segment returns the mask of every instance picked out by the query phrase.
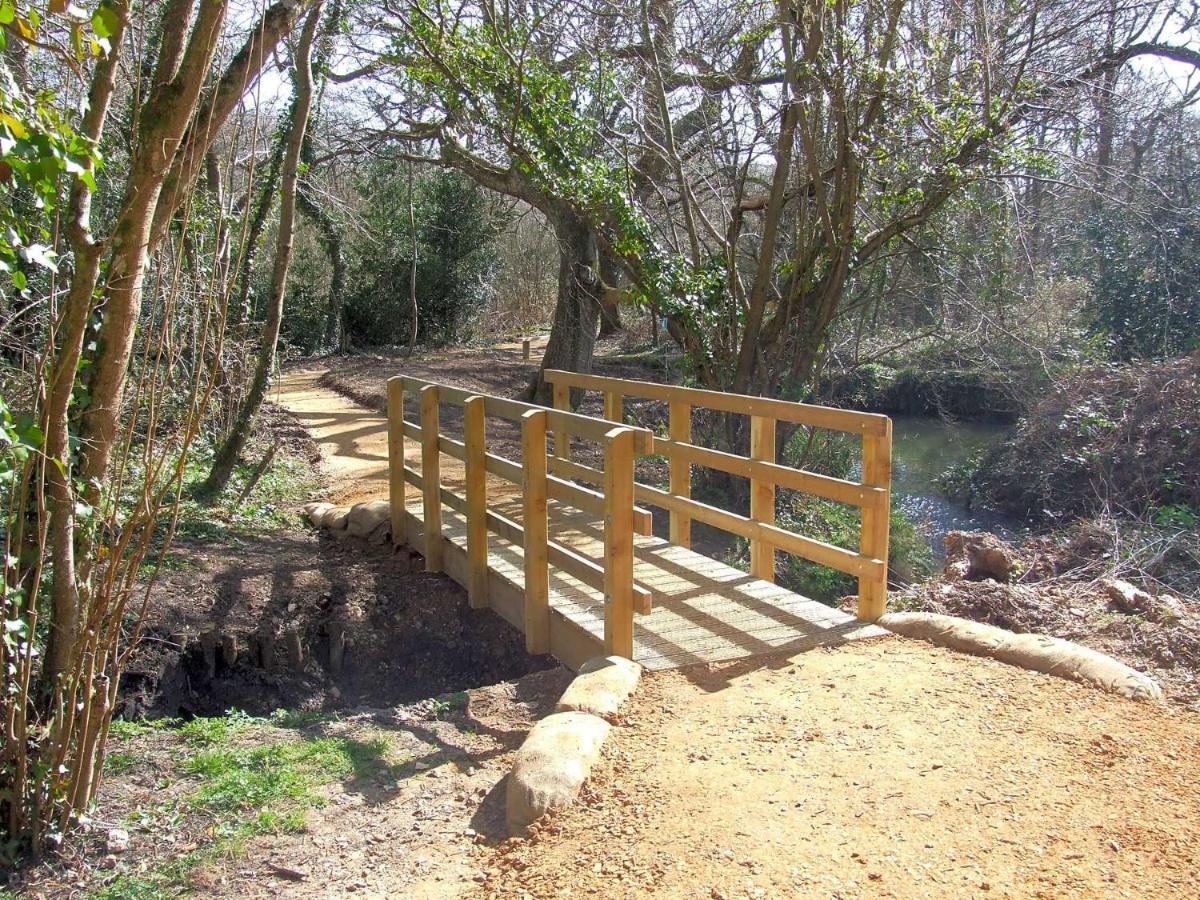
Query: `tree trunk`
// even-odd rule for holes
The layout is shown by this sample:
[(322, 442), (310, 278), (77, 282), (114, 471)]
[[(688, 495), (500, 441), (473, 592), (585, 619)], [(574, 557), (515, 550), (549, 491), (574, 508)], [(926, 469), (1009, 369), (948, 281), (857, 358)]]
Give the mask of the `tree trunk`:
[(262, 331), (261, 343), (254, 377), (231, 432), (218, 450), (208, 477), (197, 491), (198, 496), (211, 499), (219, 495), (227, 485), (239, 456), (246, 443), (254, 420), (265, 398), (271, 373), (275, 365), (278, 337), (282, 320), (284, 298), (293, 242), (299, 161), (312, 102), (311, 53), (322, 3), (318, 2), (309, 14), (304, 26), (296, 53), (296, 99), (293, 106), (291, 127), (282, 167), (280, 213), (269, 304)]
[(542, 375), (544, 369), (559, 369), (583, 373), (590, 372), (601, 306), (598, 251), (594, 234), (588, 225), (572, 212), (560, 209), (552, 218), (560, 252), (558, 295), (551, 332), (540, 370), (524, 396), (532, 402), (549, 405), (551, 399), (550, 390)]
[(606, 338), (622, 330), (619, 302), (624, 278), (624, 271), (619, 261), (609, 252), (602, 249), (599, 253), (599, 267), (601, 283), (599, 296), (600, 308), (600, 338)]
[(410, 161), (407, 170), (407, 180), (408, 208), (411, 246), (412, 252), (409, 275), (410, 332), (407, 347), (406, 356), (411, 357), (415, 349), (419, 332), (419, 307), (416, 287), (417, 279), (417, 268), (419, 261), (419, 246), (415, 215), (415, 207), (413, 165)]
[(280, 140), (272, 154), (268, 170), (267, 178), (250, 222), (240, 269), (238, 295), (233, 311), (233, 323), (240, 324), (250, 320), (251, 316), (249, 298), (254, 260), (256, 255), (258, 242), (265, 228), (267, 218), (273, 205), (283, 156), (284, 142)]

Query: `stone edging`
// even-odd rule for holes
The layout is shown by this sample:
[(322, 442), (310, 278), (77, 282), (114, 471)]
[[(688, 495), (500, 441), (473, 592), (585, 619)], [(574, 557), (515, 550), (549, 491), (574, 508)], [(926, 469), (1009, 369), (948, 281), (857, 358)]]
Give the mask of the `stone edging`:
[(516, 755), (506, 789), (507, 823), (510, 835), (523, 834), (530, 825), (549, 812), (572, 805), (588, 777), (611, 728), (610, 721), (637, 687), (642, 671), (639, 665), (622, 656), (596, 657), (585, 663), (559, 700), (554, 713), (539, 721), (531, 730)]
[(1067, 640), (1031, 633), (1017, 634), (998, 627), (948, 615), (919, 612), (894, 612), (883, 615), (876, 624), (903, 636), (920, 639), (966, 653), (993, 658), (1011, 665), (1092, 685), (1110, 693), (1141, 701), (1162, 701), (1162, 689), (1154, 679), (1104, 654)]

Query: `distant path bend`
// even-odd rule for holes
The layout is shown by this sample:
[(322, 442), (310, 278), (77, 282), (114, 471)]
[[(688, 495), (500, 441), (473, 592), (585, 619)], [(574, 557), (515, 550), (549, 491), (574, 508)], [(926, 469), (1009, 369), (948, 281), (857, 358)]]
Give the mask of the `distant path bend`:
[(322, 472), (328, 486), (328, 499), (339, 504), (348, 504), (369, 499), (386, 498), (388, 491), (388, 451), (386, 418), (320, 384), (320, 380), (328, 370), (324, 367), (314, 366), (287, 370), (271, 393), (271, 400), (294, 415), (309, 432), (320, 449), (322, 457)]

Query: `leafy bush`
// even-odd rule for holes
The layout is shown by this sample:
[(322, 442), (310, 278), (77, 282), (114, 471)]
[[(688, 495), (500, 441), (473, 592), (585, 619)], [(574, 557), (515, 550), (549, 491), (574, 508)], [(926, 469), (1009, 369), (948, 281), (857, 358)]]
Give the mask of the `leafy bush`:
[(1010, 441), (985, 458), (971, 484), (971, 501), (1000, 508), (1035, 522), (1053, 524), (1096, 515), (1106, 510), (1132, 517), (1163, 514), (1179, 521), (1200, 509), (1200, 356), (1195, 356), (1153, 365), (1109, 365), (1090, 368), (1058, 383), (1025, 418)]
[(1194, 221), (1194, 210), (1167, 205), (1155, 207), (1148, 221), (1128, 214), (1121, 206), (1090, 223), (1091, 248), (1087, 260), (1093, 268), (1094, 289), (1087, 308), (1093, 331), (1108, 338), (1113, 356), (1121, 360), (1172, 357), (1200, 347), (1200, 229)]

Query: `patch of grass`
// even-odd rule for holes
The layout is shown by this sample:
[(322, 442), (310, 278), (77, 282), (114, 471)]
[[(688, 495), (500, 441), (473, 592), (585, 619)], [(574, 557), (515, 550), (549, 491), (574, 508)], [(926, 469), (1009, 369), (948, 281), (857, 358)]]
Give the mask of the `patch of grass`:
[(244, 502), (236, 502), (258, 465), (265, 451), (260, 442), (245, 454), (246, 462), (237, 465), (226, 491), (211, 506), (200, 503), (193, 498), (193, 491), (207, 476), (212, 457), (212, 448), (198, 448), (188, 460), (176, 533), (178, 537), (208, 541), (231, 541), (242, 535), (260, 534), (295, 524), (291, 510), (309, 497), (319, 485), (318, 477), (306, 460), (281, 448)]
[[(402, 762), (389, 759), (393, 745), (382, 732), (360, 736), (307, 733), (305, 729), (329, 720), (328, 715), (279, 712), (264, 720), (233, 709), (224, 716), (199, 718), (188, 721), (114, 722), (111, 735), (124, 744), (109, 754), (110, 773), (134, 766), (144, 754), (137, 752), (137, 742), (153, 736), (158, 752), (169, 755), (179, 788), (188, 788), (155, 806), (138, 808), (125, 818), (131, 827), (154, 832), (187, 830), (189, 822), (203, 821), (207, 838), (199, 848), (139, 872), (120, 872), (94, 896), (108, 900), (139, 900), (173, 895), (186, 888), (193, 868), (220, 855), (237, 854), (246, 840), (256, 835), (298, 831), (304, 827), (306, 811), (324, 804), (319, 787), (339, 779), (366, 778), (400, 769)], [(161, 747), (164, 737), (172, 749)]]
[(431, 710), (435, 717), (439, 717), (456, 709), (461, 709), (466, 707), (467, 703), (467, 696), (465, 692), (460, 691), (454, 693), (443, 695), (433, 699)]
[(105, 771), (109, 773), (118, 775), (130, 772), (142, 762), (143, 758), (141, 754), (129, 752), (117, 751), (106, 754), (104, 761)]

